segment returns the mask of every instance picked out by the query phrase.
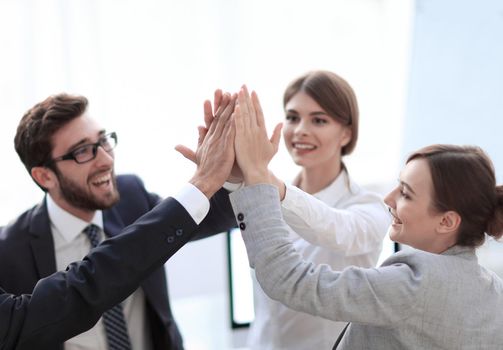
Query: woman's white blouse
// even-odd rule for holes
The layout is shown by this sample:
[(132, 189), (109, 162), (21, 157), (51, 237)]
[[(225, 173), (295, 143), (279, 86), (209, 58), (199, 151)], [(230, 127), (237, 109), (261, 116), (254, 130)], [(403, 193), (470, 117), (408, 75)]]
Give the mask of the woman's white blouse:
[[(380, 196), (365, 190), (353, 182), (344, 169), (333, 183), (314, 195), (310, 195), (294, 186), (287, 185), (285, 198), (282, 203), (282, 211), (285, 221), (296, 232), (292, 236), (296, 250), (307, 260), (316, 264), (324, 263), (329, 265), (335, 270), (341, 270), (350, 265), (365, 267), (373, 267), (377, 263), (382, 247), (382, 242), (390, 223), (390, 216)], [(254, 284), (255, 319), (251, 326), (248, 341), (250, 349), (270, 350), (285, 349), (291, 350), (318, 349), (331, 349), (345, 323), (331, 321), (292, 310), (266, 296), (252, 272)]]

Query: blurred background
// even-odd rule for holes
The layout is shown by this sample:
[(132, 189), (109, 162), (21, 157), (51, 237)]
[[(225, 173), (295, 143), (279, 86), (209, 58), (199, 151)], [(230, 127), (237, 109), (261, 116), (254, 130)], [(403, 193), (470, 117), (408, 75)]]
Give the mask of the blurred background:
[[(337, 72), (352, 85), (358, 98), (361, 114), (359, 142), (355, 152), (345, 160), (351, 174), (359, 183), (384, 193), (393, 186), (406, 156), (417, 148), (433, 143), (477, 144), (486, 150), (494, 161), (499, 183), (503, 182), (503, 141), (500, 135), (503, 129), (503, 3), (498, 0), (211, 0), (0, 0), (0, 148), (2, 163), (0, 189), (0, 227), (42, 199), (42, 192), (33, 184), (14, 151), (13, 140), (18, 122), (26, 110), (49, 95), (62, 92), (86, 95), (90, 101), (90, 114), (109, 130), (119, 133), (119, 145), (116, 151), (116, 173), (135, 173), (141, 176), (150, 191), (169, 196), (190, 178), (195, 168), (173, 149), (178, 143), (196, 147), (198, 125), (202, 124), (204, 99), (211, 99), (216, 88), (236, 92), (244, 82), (259, 94), (269, 129), (283, 119), (282, 94), (289, 81), (310, 70), (323, 69)], [(224, 234), (186, 245), (167, 264), (170, 289), (176, 318), (184, 335), (187, 350), (243, 348), (247, 328), (231, 328), (229, 305), (227, 239)], [(503, 243), (489, 242), (480, 251), (480, 261), (503, 275)], [(270, 167), (284, 180), (293, 179), (297, 170), (283, 146)]]

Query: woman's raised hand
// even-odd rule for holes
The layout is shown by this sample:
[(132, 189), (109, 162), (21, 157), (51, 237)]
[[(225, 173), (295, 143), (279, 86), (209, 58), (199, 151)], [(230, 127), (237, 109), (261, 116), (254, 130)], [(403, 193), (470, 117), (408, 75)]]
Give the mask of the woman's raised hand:
[(239, 91), (237, 104), (233, 115), (235, 126), (235, 149), (237, 162), (243, 174), (245, 182), (248, 185), (259, 183), (270, 183), (268, 165), (272, 158), (277, 152), (280, 139), (281, 123), (276, 126), (270, 139), (268, 138), (262, 110), (257, 96), (255, 92), (249, 94), (245, 85)]

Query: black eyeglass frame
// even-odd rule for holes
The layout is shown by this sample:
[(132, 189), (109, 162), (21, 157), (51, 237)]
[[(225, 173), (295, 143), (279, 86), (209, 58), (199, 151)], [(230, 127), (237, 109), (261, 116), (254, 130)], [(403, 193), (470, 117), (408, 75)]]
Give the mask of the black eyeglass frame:
[[(68, 160), (74, 160), (77, 164), (81, 164), (86, 163), (96, 158), (98, 147), (102, 147), (109, 154), (117, 145), (117, 136), (116, 132), (111, 132), (101, 136), (99, 140), (95, 143), (93, 143), (82, 145), (63, 155), (50, 160), (45, 163), (46, 166), (59, 161)], [(92, 157), (83, 161), (79, 161), (75, 155), (81, 149), (92, 146)], [(113, 144), (108, 141), (114, 140)], [(106, 147), (107, 143), (111, 146)]]

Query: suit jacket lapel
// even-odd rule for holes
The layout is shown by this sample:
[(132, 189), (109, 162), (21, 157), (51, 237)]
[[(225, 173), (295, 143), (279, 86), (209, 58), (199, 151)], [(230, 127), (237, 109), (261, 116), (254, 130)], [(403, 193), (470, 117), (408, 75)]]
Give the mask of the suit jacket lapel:
[[(45, 197), (44, 200), (33, 209), (29, 227), (30, 243), (31, 248), (39, 278), (42, 278), (56, 272), (56, 263), (54, 247), (54, 242), (51, 229), (49, 217)], [(107, 237), (112, 237), (120, 233), (125, 226), (117, 210), (113, 208), (108, 210), (103, 211), (104, 225), (104, 229)]]
[(29, 228), (30, 240), (30, 244), (36, 267), (40, 278), (46, 277), (56, 271), (56, 265), (54, 245), (46, 203), (45, 199), (33, 209), (33, 213)]

